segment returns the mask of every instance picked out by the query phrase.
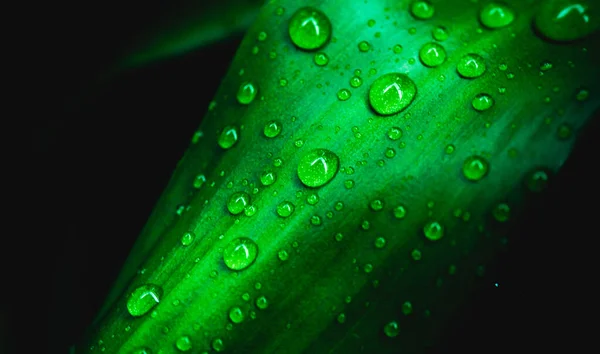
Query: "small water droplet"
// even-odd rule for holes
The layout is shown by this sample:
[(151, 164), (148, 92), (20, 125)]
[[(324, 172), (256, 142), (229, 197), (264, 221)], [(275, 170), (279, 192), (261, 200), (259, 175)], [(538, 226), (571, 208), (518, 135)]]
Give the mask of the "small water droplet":
[(285, 201), (281, 203), (276, 207), (276, 211), (279, 216), (285, 218), (289, 217), (294, 211), (295, 207), (293, 203), (288, 201)]
[(487, 110), (493, 106), (494, 105), (494, 101), (492, 97), (488, 94), (484, 93), (480, 93), (475, 96), (472, 101), (472, 105), (474, 109), (481, 112)]
[(548, 170), (543, 168), (539, 168), (531, 171), (525, 176), (525, 183), (527, 187), (530, 191), (535, 193), (539, 193), (546, 189), (548, 185), (550, 172)]
[(227, 203), (227, 208), (230, 213), (234, 215), (239, 214), (243, 212), (245, 207), (249, 205), (251, 201), (250, 195), (244, 192), (236, 192), (231, 195)]
[(144, 315), (154, 308), (160, 301), (163, 294), (162, 288), (157, 285), (149, 284), (145, 284), (135, 289), (129, 298), (127, 302), (127, 309), (130, 314), (135, 317), (139, 317)]
[(282, 129), (282, 123), (276, 120), (272, 120), (265, 124), (263, 131), (264, 135), (268, 138), (273, 138), (277, 136), (281, 133)]
[(217, 352), (221, 352), (225, 349), (223, 340), (219, 338), (215, 338), (211, 343), (212, 348)]
[(258, 86), (255, 82), (251, 81), (244, 81), (240, 86), (237, 93), (236, 97), (239, 103), (246, 105), (251, 103), (255, 98), (258, 92)]
[(380, 211), (383, 209), (384, 205), (383, 201), (382, 201), (379, 199), (375, 199), (370, 202), (370, 206), (371, 210), (376, 211)]
[(245, 316), (242, 310), (238, 307), (234, 307), (230, 309), (229, 313), (229, 317), (232, 322), (238, 324), (244, 321), (245, 317)]
[(435, 241), (439, 240), (440, 239), (444, 236), (444, 227), (437, 221), (428, 221), (423, 228), (423, 232), (425, 236), (428, 240)]
[(362, 41), (358, 43), (358, 48), (360, 52), (365, 52), (369, 51), (370, 47), (370, 44), (366, 41)]
[(510, 207), (505, 203), (498, 203), (494, 208), (492, 212), (494, 218), (499, 222), (505, 222), (509, 219), (510, 215)]
[(179, 351), (186, 352), (192, 349), (192, 343), (189, 337), (187, 336), (180, 336), (176, 341), (176, 347)]
[(235, 145), (239, 139), (239, 133), (237, 127), (232, 125), (229, 125), (224, 127), (218, 138), (218, 143), (220, 147), (224, 149), (228, 149)]
[(441, 42), (447, 40), (449, 36), (448, 30), (443, 26), (436, 26), (432, 31), (432, 37), (436, 40)]
[(268, 301), (265, 296), (261, 296), (257, 298), (255, 302), (256, 306), (260, 309), (263, 310), (267, 308), (269, 304)]
[(400, 331), (398, 323), (395, 321), (391, 321), (386, 324), (383, 329), (385, 335), (391, 338), (398, 336)]
[(484, 158), (480, 156), (475, 155), (469, 157), (464, 161), (462, 170), (464, 177), (470, 181), (479, 181), (487, 175), (489, 171), (489, 165), (488, 161)]
[(402, 305), (402, 311), (404, 315), (410, 315), (413, 311), (413, 306), (411, 302), (407, 301), (405, 301)]
[(195, 237), (194, 233), (190, 232), (187, 232), (183, 234), (181, 238), (181, 242), (183, 246), (188, 246), (194, 241)]
[(383, 237), (377, 237), (375, 240), (374, 244), (376, 248), (380, 249), (384, 248), (387, 243), (386, 239)]
[(397, 205), (393, 210), (394, 217), (397, 219), (401, 219), (405, 218), (407, 211), (404, 205)]

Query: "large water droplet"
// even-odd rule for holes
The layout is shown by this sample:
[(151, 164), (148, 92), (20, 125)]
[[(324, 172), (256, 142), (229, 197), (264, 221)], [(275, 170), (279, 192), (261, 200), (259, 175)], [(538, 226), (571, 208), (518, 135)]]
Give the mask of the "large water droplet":
[(465, 78), (475, 78), (481, 76), (486, 70), (486, 65), (484, 59), (480, 56), (476, 54), (470, 53), (460, 58), (457, 66), (457, 70), (460, 75)]
[(273, 138), (277, 136), (281, 133), (282, 129), (282, 125), (280, 121), (273, 120), (265, 124), (263, 131), (264, 135), (269, 138)]
[(499, 2), (491, 2), (482, 7), (479, 16), (481, 23), (486, 27), (493, 29), (504, 27), (510, 25), (514, 21), (515, 15), (514, 11), (507, 5)]
[(391, 115), (400, 112), (409, 106), (414, 99), (417, 93), (417, 87), (413, 80), (404, 74), (398, 73), (390, 73), (381, 76), (374, 81), (371, 86), (369, 92), (369, 101), (371, 106), (378, 114), (385, 115)]
[(143, 316), (147, 313), (159, 303), (162, 296), (163, 292), (162, 288), (157, 285), (149, 284), (144, 284), (133, 291), (127, 302), (127, 309), (130, 314), (135, 317)]
[(544, 38), (554, 41), (565, 42), (576, 40), (584, 37), (592, 33), (600, 27), (600, 3), (596, 0), (551, 0), (543, 2), (534, 19), (535, 27), (539, 35)]
[(326, 149), (316, 149), (309, 152), (301, 158), (298, 164), (297, 173), (299, 178), (303, 184), (309, 187), (319, 187), (327, 183), (333, 179), (337, 173), (339, 168), (339, 157), (333, 152)]
[(425, 66), (432, 67), (436, 67), (444, 63), (446, 59), (446, 52), (443, 46), (439, 44), (431, 42), (426, 44), (422, 46), (419, 52), (419, 57), (421, 61)]
[(435, 9), (433, 5), (429, 1), (421, 0), (417, 0), (412, 3), (410, 7), (410, 11), (413, 16), (417, 19), (421, 19), (423, 20), (431, 18), (435, 14)]
[(247, 105), (251, 103), (257, 95), (258, 91), (258, 85), (251, 81), (246, 81), (241, 84), (239, 88), (236, 96), (239, 103)]
[(489, 171), (489, 164), (487, 160), (483, 157), (474, 155), (467, 158), (464, 162), (462, 170), (465, 178), (471, 181), (479, 181), (487, 175)]
[(290, 20), (288, 30), (290, 38), (295, 45), (301, 49), (308, 50), (315, 50), (325, 45), (329, 40), (331, 35), (332, 29), (331, 23), (328, 17), (318, 9), (310, 7), (304, 7), (297, 10), (292, 16)]
[(221, 133), (218, 138), (218, 143), (221, 148), (226, 149), (230, 148), (238, 141), (239, 137), (239, 133), (236, 126), (229, 125), (224, 127)]
[(229, 242), (223, 252), (223, 257), (225, 265), (232, 270), (243, 270), (252, 264), (257, 257), (258, 251), (258, 246), (254, 241), (246, 237), (240, 237)]

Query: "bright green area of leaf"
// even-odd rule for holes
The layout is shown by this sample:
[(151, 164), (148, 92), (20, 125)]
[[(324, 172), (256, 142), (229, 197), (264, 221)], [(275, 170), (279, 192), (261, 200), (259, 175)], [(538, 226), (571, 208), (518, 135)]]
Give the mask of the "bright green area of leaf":
[[(283, 0), (266, 4), (247, 34), (205, 118), (139, 238), (82, 350), (127, 352), (143, 347), (166, 353), (177, 353), (177, 343), (191, 344), (194, 353), (225, 348), (227, 352), (294, 353), (341, 353), (418, 352), (437, 339), (471, 285), (510, 240), (505, 224), (522, 212), (527, 189), (539, 190), (546, 174), (538, 172), (533, 180), (524, 181), (536, 167), (551, 173), (557, 171), (567, 158), (577, 135), (600, 104), (597, 34), (573, 43), (551, 43), (532, 32), (531, 21), (540, 10), (540, 1), (505, 1), (517, 14), (510, 25), (494, 30), (482, 27), (478, 16), (479, 4), (469, 0), (431, 1), (436, 10), (430, 20), (417, 19), (409, 13), (409, 1), (371, 0), (367, 2), (307, 1), (302, 4), (316, 6), (332, 20), (332, 40), (318, 51), (326, 52), (330, 62), (322, 66), (314, 64), (315, 52), (300, 51), (289, 41), (288, 20), (300, 6), (297, 1)], [(376, 79), (387, 73), (407, 74), (417, 85), (417, 96), (405, 110), (389, 116), (378, 116), (368, 103), (369, 89)], [(340, 169), (330, 182), (316, 188), (307, 188), (297, 176), (297, 167), (303, 156), (314, 149), (329, 149), (339, 157)], [(151, 314), (137, 319), (126, 313), (127, 298), (134, 290), (144, 284), (158, 284), (165, 293)], [(238, 236), (255, 240), (259, 250), (253, 263), (239, 272), (228, 269), (223, 260), (223, 249)], [(423, 44), (433, 41), (432, 31), (439, 26), (445, 26), (449, 36), (442, 43), (448, 58), (434, 69), (421, 64), (418, 55)], [(460, 76), (456, 68), (462, 57), (473, 52), (485, 60), (486, 72), (472, 80)], [(484, 178), (471, 182), (462, 174), (465, 160), (477, 155), (490, 164)], [(234, 192), (249, 193), (252, 205), (236, 216), (228, 212), (226, 204)], [(235, 99), (241, 83), (253, 81), (260, 87), (252, 103), (243, 106)], [(222, 131), (237, 126), (240, 135), (235, 145), (225, 151), (216, 142)], [(483, 111), (474, 110), (472, 100), (483, 92), (493, 97), (494, 105)], [(264, 126), (276, 118), (282, 125), (281, 131), (274, 139), (264, 136)], [(276, 207), (286, 200), (294, 203), (294, 211), (286, 219), (277, 215)], [(238, 306), (247, 319), (232, 325), (229, 311)], [(259, 180), (264, 171), (274, 171), (276, 182), (265, 186)], [(183, 247), (180, 238), (188, 231), (197, 235), (192, 243)], [(199, 188), (193, 187), (199, 173), (207, 177)], [(349, 83), (353, 75), (363, 78), (358, 88)], [(411, 316), (402, 314), (405, 301), (411, 302)], [(341, 88), (352, 93), (345, 101), (338, 98)], [(358, 43), (367, 40), (370, 50), (359, 51)], [(550, 61), (553, 68), (541, 70), (540, 64)], [(396, 126), (402, 133), (389, 136)]]

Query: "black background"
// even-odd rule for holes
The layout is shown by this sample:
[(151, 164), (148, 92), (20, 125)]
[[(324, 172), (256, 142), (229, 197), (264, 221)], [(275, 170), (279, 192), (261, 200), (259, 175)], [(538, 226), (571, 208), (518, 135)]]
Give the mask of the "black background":
[[(37, 102), (46, 114), (33, 117), (27, 131), (31, 139), (32, 165), (34, 172), (37, 222), (44, 227), (34, 227), (35, 246), (28, 249), (27, 265), (36, 269), (18, 278), (19, 292), (35, 293), (34, 308), (3, 303), (11, 316), (6, 324), (5, 352), (34, 352), (62, 353), (80, 336), (97, 311), (128, 252), (199, 123), (241, 39), (239, 35), (210, 48), (210, 56), (205, 50), (132, 72), (92, 95), (82, 95), (91, 82), (128, 43), (135, 32), (161, 13), (159, 5), (105, 2), (92, 5), (67, 2), (39, 10), (34, 20), (42, 27), (34, 44), (35, 88), (40, 97)], [(596, 178), (598, 119), (594, 119), (569, 161), (512, 236), (511, 251), (487, 272), (486, 279), (468, 306), (459, 313), (446, 337), (432, 352), (499, 352), (509, 350), (548, 350), (563, 345), (572, 351), (590, 342), (582, 327), (591, 313), (595, 266), (593, 248), (598, 231), (596, 199), (591, 196), (598, 191)], [(35, 335), (35, 346), (25, 345), (17, 334), (25, 323), (25, 331)]]

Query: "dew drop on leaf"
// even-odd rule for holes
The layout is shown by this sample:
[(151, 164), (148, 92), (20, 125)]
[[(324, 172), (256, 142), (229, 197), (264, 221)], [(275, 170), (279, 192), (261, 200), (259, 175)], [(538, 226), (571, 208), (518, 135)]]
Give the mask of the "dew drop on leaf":
[(234, 307), (230, 309), (229, 313), (229, 317), (232, 322), (237, 324), (243, 322), (245, 318), (245, 316), (242, 310), (238, 307)]
[(398, 336), (398, 335), (400, 331), (398, 323), (395, 321), (391, 321), (384, 325), (384, 326), (383, 330), (385, 335), (391, 338), (394, 337)]
[(223, 340), (219, 338), (215, 338), (211, 343), (211, 345), (214, 351), (218, 352), (222, 352), (225, 349)]
[(495, 29), (507, 26), (513, 22), (515, 18), (515, 14), (513, 10), (507, 5), (503, 3), (499, 2), (492, 2), (483, 6), (479, 14), (479, 18), (482, 24), (486, 27), (490, 29)]
[(467, 180), (476, 182), (481, 180), (488, 174), (489, 170), (489, 165), (488, 161), (484, 158), (480, 156), (475, 155), (469, 157), (465, 160), (463, 164), (462, 171), (464, 176)]
[(285, 218), (289, 217), (294, 211), (295, 207), (293, 203), (288, 201), (285, 201), (281, 203), (276, 207), (276, 211), (279, 216)]
[(381, 76), (373, 82), (369, 90), (369, 102), (374, 111), (381, 115), (390, 115), (398, 113), (408, 107), (415, 98), (417, 91), (417, 87), (413, 80), (404, 74), (398, 73), (390, 73)]
[(486, 66), (485, 62), (483, 58), (477, 54), (470, 53), (465, 55), (459, 59), (457, 66), (457, 70), (460, 75), (465, 78), (476, 78), (484, 74), (486, 70)]
[(229, 242), (224, 248), (223, 255), (224, 262), (227, 267), (232, 270), (243, 270), (252, 264), (257, 257), (258, 251), (258, 246), (254, 241), (246, 237), (240, 237)]
[(539, 168), (531, 171), (525, 176), (525, 185), (530, 191), (535, 193), (539, 193), (546, 189), (548, 185), (549, 179), (549, 171), (543, 168)]
[(192, 349), (192, 344), (190, 338), (187, 336), (180, 336), (176, 341), (175, 345), (178, 350), (184, 352), (186, 352)]
[(432, 43), (427, 43), (422, 46), (419, 52), (419, 58), (424, 65), (428, 67), (436, 67), (444, 63), (446, 59), (446, 52), (444, 47), (437, 43), (431, 42)]
[(258, 85), (251, 81), (244, 81), (240, 86), (236, 95), (237, 100), (241, 104), (247, 105), (251, 103), (255, 98), (258, 92)]
[(289, 23), (288, 30), (292, 43), (301, 49), (308, 50), (314, 50), (323, 47), (329, 40), (331, 36), (332, 28), (330, 20), (324, 13), (317, 9), (312, 7), (304, 7), (297, 10), (292, 16)]
[(255, 302), (256, 306), (260, 309), (263, 310), (267, 308), (269, 304), (268, 301), (265, 296), (261, 296), (257, 298)]
[(441, 42), (447, 40), (449, 36), (448, 30), (443, 26), (436, 26), (432, 31), (432, 36), (436, 41), (440, 41)]
[(494, 101), (492, 97), (488, 94), (484, 93), (480, 93), (475, 96), (472, 101), (472, 105), (474, 109), (481, 112), (487, 110), (493, 106), (494, 105)]
[(260, 177), (260, 181), (263, 186), (269, 186), (273, 184), (276, 180), (276, 173), (270, 170), (266, 170), (261, 173)]
[(494, 208), (492, 212), (492, 214), (495, 220), (499, 222), (505, 222), (509, 219), (510, 215), (510, 207), (505, 203), (498, 203)]
[(190, 232), (187, 232), (183, 234), (180, 241), (183, 246), (188, 246), (194, 241), (195, 237), (194, 233)]
[(231, 195), (227, 203), (227, 208), (230, 213), (234, 215), (239, 214), (243, 212), (245, 207), (250, 204), (251, 200), (249, 194), (242, 192), (236, 192)]
[(130, 314), (135, 317), (139, 317), (144, 315), (156, 306), (160, 301), (163, 294), (162, 288), (157, 285), (149, 284), (144, 284), (133, 291), (127, 302), (127, 309)]
[(351, 96), (351, 92), (347, 89), (340, 89), (337, 93), (337, 97), (340, 101), (344, 101), (348, 100)]
[(387, 135), (389, 139), (394, 141), (399, 140), (402, 136), (403, 133), (402, 132), (401, 128), (397, 127), (392, 127), (388, 130)]
[(325, 149), (314, 149), (303, 156), (298, 163), (297, 174), (301, 182), (308, 187), (319, 187), (324, 185), (333, 179), (337, 173), (339, 168), (339, 157), (332, 151)]
[(410, 7), (410, 11), (413, 16), (417, 19), (425, 20), (430, 18), (435, 14), (435, 9), (433, 5), (429, 1), (421, 0), (416, 0), (411, 3)]
[(547, 40), (561, 42), (567, 42), (577, 40), (590, 34), (600, 27), (600, 4), (595, 0), (556, 0), (554, 1), (546, 1), (542, 3), (534, 19), (535, 28), (538, 35)]
[(405, 218), (407, 211), (404, 205), (397, 205), (393, 210), (393, 214), (396, 219), (401, 219)]
[(239, 133), (237, 127), (232, 125), (229, 125), (224, 127), (218, 138), (218, 143), (220, 147), (224, 149), (228, 149), (232, 147), (238, 141), (239, 137)]
[(425, 236), (428, 240), (435, 241), (439, 240), (440, 239), (444, 236), (444, 227), (437, 221), (428, 221), (423, 228), (423, 232)]
[(282, 125), (280, 121), (272, 120), (265, 124), (263, 131), (264, 135), (268, 138), (273, 138), (277, 136), (281, 133), (282, 129)]
[(322, 52), (316, 52), (314, 56), (314, 63), (319, 66), (324, 66), (328, 64), (329, 60), (329, 58), (326, 53)]

